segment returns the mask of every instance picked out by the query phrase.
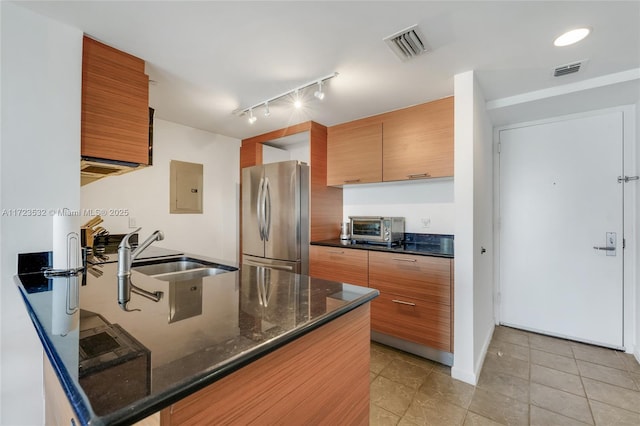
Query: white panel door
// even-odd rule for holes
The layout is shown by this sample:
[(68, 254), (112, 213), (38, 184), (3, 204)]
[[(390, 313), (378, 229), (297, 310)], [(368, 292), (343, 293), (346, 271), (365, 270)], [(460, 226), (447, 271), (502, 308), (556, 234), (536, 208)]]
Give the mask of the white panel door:
[[(623, 112), (609, 113), (521, 127), (500, 131), (500, 305), (501, 323), (544, 333), (616, 348), (623, 348), (623, 185), (617, 182), (617, 177), (623, 174)], [(607, 233), (615, 233), (614, 251), (595, 248), (607, 246)]]

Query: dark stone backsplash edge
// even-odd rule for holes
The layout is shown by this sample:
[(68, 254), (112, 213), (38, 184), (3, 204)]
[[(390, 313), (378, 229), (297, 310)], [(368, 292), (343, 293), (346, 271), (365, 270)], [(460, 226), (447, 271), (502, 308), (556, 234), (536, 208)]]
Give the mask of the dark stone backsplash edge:
[(350, 240), (344, 241), (337, 239), (318, 241), (314, 241), (309, 244), (316, 245), (368, 250), (399, 253), (451, 258), (454, 258), (454, 235), (450, 234), (433, 234), (405, 233), (403, 243), (389, 247), (381, 244), (355, 243)]

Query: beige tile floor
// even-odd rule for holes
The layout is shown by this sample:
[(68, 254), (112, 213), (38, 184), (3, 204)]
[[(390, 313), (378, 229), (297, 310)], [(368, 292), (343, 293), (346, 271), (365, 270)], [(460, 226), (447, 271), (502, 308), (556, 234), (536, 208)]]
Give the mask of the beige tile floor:
[(503, 327), (496, 327), (477, 387), (452, 379), (448, 367), (375, 343), (371, 344), (370, 392), (371, 402), (370, 425), (539, 425), (546, 426), (585, 425), (640, 425), (640, 366), (632, 355), (616, 351)]

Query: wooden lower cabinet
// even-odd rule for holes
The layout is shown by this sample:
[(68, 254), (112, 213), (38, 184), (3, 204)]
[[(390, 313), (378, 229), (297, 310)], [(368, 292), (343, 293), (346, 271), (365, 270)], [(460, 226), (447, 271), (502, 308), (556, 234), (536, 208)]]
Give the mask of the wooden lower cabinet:
[(450, 305), (451, 299), (451, 263), (450, 259), (435, 257), (377, 252), (371, 251), (369, 255), (369, 285), (385, 293), (391, 293), (443, 304)]
[(428, 256), (312, 245), (310, 249), (310, 274), (315, 277), (375, 288), (380, 291), (380, 296), (372, 301), (371, 308), (371, 330), (453, 354), (453, 259)]
[(365, 304), (335, 320), (254, 362), (196, 393), (161, 411), (161, 425), (246, 424), (281, 424), (304, 425), (315, 424), (338, 425), (369, 425), (369, 379), (370, 339), (369, 304)]
[(380, 296), (372, 301), (371, 328), (375, 331), (447, 352), (451, 352), (451, 315), (449, 306), (412, 298), (399, 296), (381, 292)]
[(310, 262), (310, 275), (319, 278), (363, 286), (368, 286), (368, 251), (364, 250), (311, 245), (309, 254)]
[(369, 256), (369, 286), (378, 289), (381, 294), (372, 304), (372, 330), (450, 353), (453, 353), (453, 305), (452, 260), (447, 258), (370, 251)]

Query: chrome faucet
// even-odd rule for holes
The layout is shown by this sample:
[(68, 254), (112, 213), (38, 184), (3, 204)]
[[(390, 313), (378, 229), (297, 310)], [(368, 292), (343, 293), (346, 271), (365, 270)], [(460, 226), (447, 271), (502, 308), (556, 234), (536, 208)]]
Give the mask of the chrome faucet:
[(126, 306), (130, 300), (131, 292), (135, 293), (154, 301), (157, 302), (163, 297), (163, 291), (150, 292), (136, 286), (131, 281), (131, 270), (132, 262), (147, 248), (155, 241), (160, 241), (164, 239), (164, 234), (158, 229), (152, 234), (133, 251), (129, 241), (131, 236), (142, 229), (138, 228), (125, 236), (122, 240), (118, 247), (118, 302), (121, 308), (126, 311), (132, 311)]
[(131, 264), (139, 255), (155, 241), (160, 241), (164, 239), (164, 234), (159, 230), (157, 230), (152, 234), (133, 251), (129, 241), (130, 237), (142, 229), (143, 228), (137, 228), (137, 229), (126, 235), (122, 240), (118, 247), (118, 277), (132, 274), (131, 273)]

